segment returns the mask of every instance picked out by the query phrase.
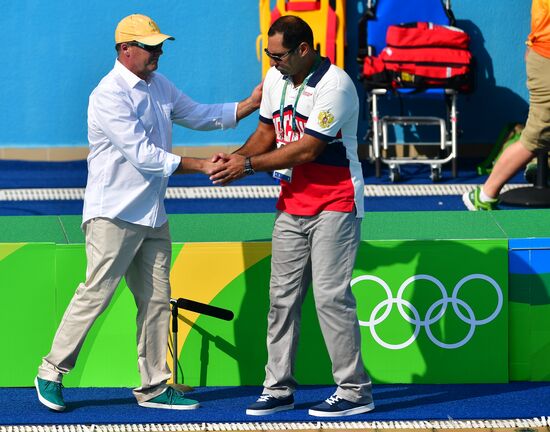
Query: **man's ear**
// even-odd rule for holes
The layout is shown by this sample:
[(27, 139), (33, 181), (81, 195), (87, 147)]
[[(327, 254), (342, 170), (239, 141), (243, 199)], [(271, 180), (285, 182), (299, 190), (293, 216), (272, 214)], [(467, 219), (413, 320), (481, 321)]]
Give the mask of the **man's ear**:
[(297, 49), (300, 56), (303, 57), (307, 55), (312, 49), (307, 43), (303, 42), (302, 42)]
[(130, 52), (129, 51), (130, 45), (124, 42), (120, 44), (120, 51), (123, 55), (128, 56), (129, 56)]

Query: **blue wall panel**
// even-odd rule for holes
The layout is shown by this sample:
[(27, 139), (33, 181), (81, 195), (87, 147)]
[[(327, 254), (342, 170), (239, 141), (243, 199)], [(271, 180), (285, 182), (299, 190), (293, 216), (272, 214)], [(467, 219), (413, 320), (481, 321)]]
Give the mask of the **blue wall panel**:
[[(259, 31), (258, 0), (201, 2), (185, 0), (129, 1), (37, 0), (3, 1), (2, 19), (4, 40), (3, 49), (4, 66), (3, 83), (0, 87), (0, 147), (69, 146), (86, 146), (86, 106), (89, 93), (112, 66), (115, 58), (113, 35), (116, 24), (125, 15), (137, 12), (149, 15), (155, 19), (162, 30), (176, 37), (176, 41), (168, 42), (159, 69), (194, 99), (206, 102), (230, 101), (244, 98), (261, 78), (261, 68), (256, 56), (255, 42)], [(472, 49), (477, 60), (477, 91), (459, 101), (462, 134), (460, 143), (492, 143), (505, 122), (525, 120), (527, 111), (527, 97), (523, 56), (525, 38), (529, 30), (530, 4), (529, 0), (453, 0), (453, 7), (459, 25), (472, 35)], [(258, 122), (255, 115), (240, 124), (237, 130), (222, 132), (193, 132), (178, 127), (174, 134), (174, 144), (179, 145), (237, 144), (245, 140)], [(347, 0), (348, 40), (346, 68), (354, 79), (359, 71), (355, 60), (357, 49), (357, 23), (362, 9), (354, 0)], [(366, 118), (362, 119), (360, 134), (366, 129)]]
[(550, 358), (550, 238), (519, 238), (509, 240), (509, 336), (510, 350), (509, 363), (511, 380), (546, 381), (550, 379), (550, 370), (548, 366)]

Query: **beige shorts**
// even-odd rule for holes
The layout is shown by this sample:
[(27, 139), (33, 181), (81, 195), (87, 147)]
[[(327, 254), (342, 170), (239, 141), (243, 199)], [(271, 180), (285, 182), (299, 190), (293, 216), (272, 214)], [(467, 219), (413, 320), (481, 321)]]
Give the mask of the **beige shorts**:
[(521, 141), (525, 148), (533, 152), (539, 149), (548, 149), (550, 152), (550, 59), (540, 55), (530, 48), (526, 57), (527, 79), (527, 85), (529, 92), (530, 102), (528, 119), (525, 128), (522, 132)]

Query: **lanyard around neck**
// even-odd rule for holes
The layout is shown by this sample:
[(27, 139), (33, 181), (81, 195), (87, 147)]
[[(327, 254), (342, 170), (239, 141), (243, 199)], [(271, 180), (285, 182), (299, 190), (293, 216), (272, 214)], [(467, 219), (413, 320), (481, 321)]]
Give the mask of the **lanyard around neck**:
[[(299, 99), (304, 89), (312, 75), (314, 74), (318, 67), (321, 61), (320, 57), (317, 56), (316, 60), (310, 72), (304, 79), (298, 90), (297, 96), (295, 101), (292, 107), (292, 114), (291, 119), (292, 131), (296, 132), (297, 129), (296, 124), (296, 111)], [(285, 80), (280, 102), (280, 116), (281, 128), (284, 135), (284, 113), (286, 94), (289, 81)]]

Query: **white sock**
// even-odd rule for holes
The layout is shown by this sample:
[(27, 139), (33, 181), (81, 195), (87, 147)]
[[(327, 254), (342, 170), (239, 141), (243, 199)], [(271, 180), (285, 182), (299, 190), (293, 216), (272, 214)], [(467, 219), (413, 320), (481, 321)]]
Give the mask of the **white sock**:
[(483, 186), (480, 191), (479, 197), (482, 202), (490, 202), (495, 200), (495, 198), (488, 196), (484, 191)]

